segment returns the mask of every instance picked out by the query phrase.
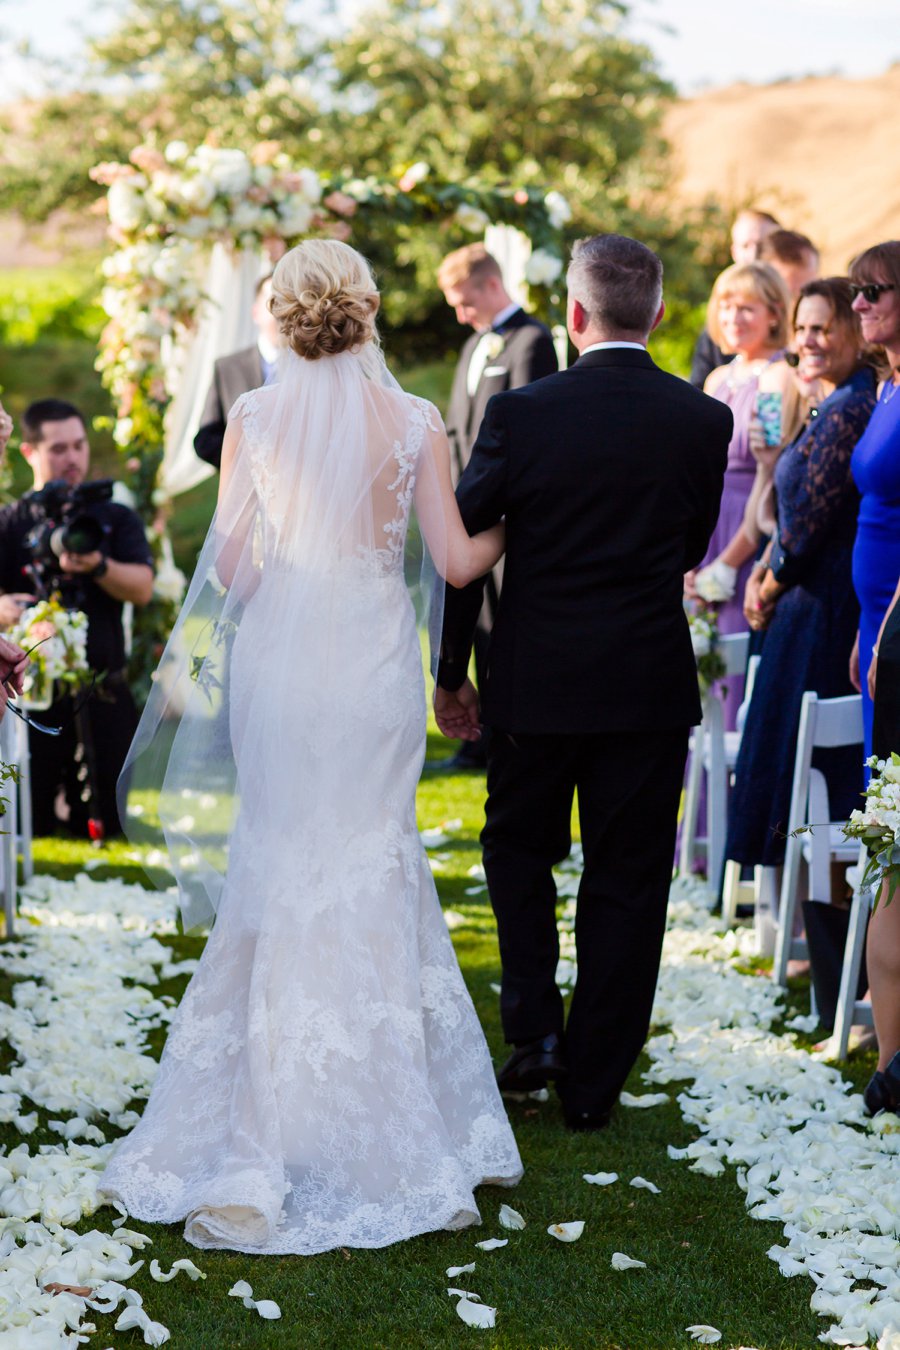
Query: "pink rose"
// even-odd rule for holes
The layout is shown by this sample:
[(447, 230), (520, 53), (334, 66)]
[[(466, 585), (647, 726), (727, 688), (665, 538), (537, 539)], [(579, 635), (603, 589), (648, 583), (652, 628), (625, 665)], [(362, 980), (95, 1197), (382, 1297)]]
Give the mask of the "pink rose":
[(250, 153), (250, 161), (257, 166), (265, 165), (272, 162), (281, 151), (281, 142), (274, 140), (267, 140), (256, 145)]
[(336, 214), (350, 218), (358, 211), (358, 203), (355, 198), (337, 189), (324, 198), (323, 205)]
[(129, 157), (132, 163), (145, 172), (151, 174), (168, 166), (163, 154), (154, 148), (147, 146), (139, 146), (132, 151)]

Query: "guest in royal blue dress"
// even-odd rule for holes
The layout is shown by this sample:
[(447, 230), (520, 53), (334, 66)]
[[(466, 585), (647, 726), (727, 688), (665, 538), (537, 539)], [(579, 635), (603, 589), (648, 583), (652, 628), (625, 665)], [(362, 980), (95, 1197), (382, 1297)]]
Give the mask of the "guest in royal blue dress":
[(854, 653), (851, 677), (863, 696), (866, 757), (872, 752), (872, 704), (866, 678), (877, 636), (892, 599), (900, 570), (900, 240), (873, 246), (853, 260), (850, 270), (853, 303), (866, 343), (883, 348), (891, 369), (881, 390), (873, 416), (853, 455), (853, 474), (861, 496), (858, 529), (853, 558), (853, 579), (861, 609), (858, 645)]
[[(799, 373), (807, 381), (819, 380), (825, 397), (795, 440), (784, 450), (775, 467), (776, 532), (746, 587), (745, 614), (752, 629), (768, 628), (744, 730), (730, 803), (726, 857), (743, 864), (775, 866), (783, 862), (801, 701), (806, 689), (828, 698), (852, 693), (848, 664), (858, 620), (851, 565), (858, 501), (850, 470), (851, 456), (875, 405), (875, 379), (872, 367), (859, 353), (863, 344), (847, 279), (829, 277), (803, 287), (794, 314), (795, 345), (800, 358)], [(844, 818), (860, 802), (859, 751), (851, 748), (819, 752), (813, 762), (826, 773), (832, 818)]]

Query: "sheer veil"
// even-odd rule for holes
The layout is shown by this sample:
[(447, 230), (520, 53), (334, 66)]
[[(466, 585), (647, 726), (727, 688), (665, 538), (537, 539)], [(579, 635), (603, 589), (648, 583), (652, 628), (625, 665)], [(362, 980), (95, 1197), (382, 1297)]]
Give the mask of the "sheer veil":
[[(346, 781), (346, 765), (360, 760), (344, 752), (348, 707), (372, 709), (365, 722), (376, 729), (407, 713), (389, 661), (391, 625), (416, 622), (430, 630), (432, 653), (438, 650), (442, 614), (446, 527), (439, 504), (437, 456), (448, 453), (440, 417), (432, 406), (401, 391), (373, 341), (358, 349), (309, 361), (285, 351), (274, 382), (241, 398), (231, 412), (217, 508), (175, 629), (166, 647), (119, 785), (121, 818), (132, 841), (146, 843), (158, 826), (174, 872), (186, 929), (211, 922), (221, 902), (230, 841), (241, 822), (277, 850), (299, 823), (335, 833), (334, 848), (352, 845), (321, 805), (340, 800), (348, 806), (342, 832), (352, 832), (352, 797), (366, 786)], [(361, 650), (371, 678), (359, 676)]]

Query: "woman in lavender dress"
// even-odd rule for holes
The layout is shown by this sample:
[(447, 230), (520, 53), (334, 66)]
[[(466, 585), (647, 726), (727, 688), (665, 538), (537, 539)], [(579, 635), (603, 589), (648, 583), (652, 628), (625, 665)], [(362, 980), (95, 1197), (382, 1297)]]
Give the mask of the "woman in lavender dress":
[[(781, 379), (787, 392), (791, 373), (785, 364), (778, 365), (787, 337), (787, 321), (790, 299), (784, 283), (776, 271), (762, 262), (730, 266), (716, 280), (708, 306), (708, 327), (715, 340), (725, 350), (737, 353), (732, 362), (713, 371), (706, 381), (705, 391), (732, 407), (735, 431), (730, 446), (719, 518), (701, 569), (687, 581), (687, 594), (729, 596), (718, 607), (718, 623), (721, 634), (746, 631), (747, 624), (743, 614), (743, 593), (758, 545), (744, 527), (746, 505), (755, 479), (756, 463), (750, 447), (751, 424), (755, 416), (761, 374), (767, 373), (767, 389), (777, 391)], [(725, 699), (726, 728), (733, 729), (743, 692), (743, 679), (732, 679)]]

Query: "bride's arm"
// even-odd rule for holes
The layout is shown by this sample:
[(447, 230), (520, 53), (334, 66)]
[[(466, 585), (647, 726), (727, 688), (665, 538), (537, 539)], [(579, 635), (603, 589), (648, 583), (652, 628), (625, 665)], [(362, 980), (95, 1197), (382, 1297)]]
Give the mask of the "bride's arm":
[(501, 557), (505, 548), (505, 528), (502, 520), (473, 536), (469, 535), (462, 521), (452, 487), (449, 446), (445, 432), (442, 427), (430, 437), (431, 455), (420, 466), (416, 488), (416, 509), (426, 542), (438, 569), (450, 585), (460, 588), (485, 575)]
[[(217, 526), (215, 568), (221, 583), (229, 590), (233, 585), (242, 560), (249, 545), (256, 515), (255, 493), (241, 487), (236, 469), (237, 450), (242, 436), (242, 424), (238, 417), (228, 420), (223, 443), (216, 515)], [(246, 496), (243, 502), (237, 499), (242, 490)]]

